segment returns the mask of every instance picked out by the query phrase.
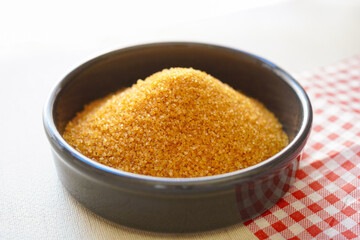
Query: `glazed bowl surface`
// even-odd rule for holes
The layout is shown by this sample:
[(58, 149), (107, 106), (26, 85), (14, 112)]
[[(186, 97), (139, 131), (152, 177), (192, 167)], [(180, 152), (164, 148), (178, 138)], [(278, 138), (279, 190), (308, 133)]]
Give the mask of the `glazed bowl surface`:
[[(312, 111), (310, 102), (304, 90), (290, 75), (272, 63), (260, 57), (239, 50), (208, 44), (181, 42), (170, 42), (140, 45), (117, 50), (97, 57), (83, 64), (71, 72), (54, 87), (45, 105), (43, 116), (44, 128), (50, 143), (58, 175), (62, 183), (71, 195), (88, 209), (109, 220), (125, 225), (151, 231), (177, 232), (204, 231), (229, 225), (255, 217), (274, 205), (289, 189), (294, 179), (303, 148), (309, 135), (312, 121)], [(256, 165), (230, 173), (205, 177), (191, 178), (162, 178), (129, 173), (102, 165), (84, 156), (69, 145), (62, 137), (65, 126), (84, 106), (94, 100), (120, 89), (131, 86), (137, 81), (163, 69), (171, 67), (190, 67), (204, 71), (245, 94), (259, 100), (278, 118), (289, 138), (289, 145), (272, 157)]]

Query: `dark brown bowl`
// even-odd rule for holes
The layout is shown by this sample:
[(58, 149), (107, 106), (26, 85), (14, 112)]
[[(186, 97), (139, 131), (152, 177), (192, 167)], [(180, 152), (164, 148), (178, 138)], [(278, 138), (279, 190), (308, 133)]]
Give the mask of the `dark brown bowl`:
[[(201, 231), (225, 226), (254, 217), (263, 212), (277, 202), (289, 189), (296, 172), (303, 148), (309, 135), (312, 121), (312, 111), (308, 97), (300, 85), (288, 74), (267, 60), (242, 51), (213, 45), (193, 43), (155, 43), (122, 49), (105, 54), (89, 61), (75, 69), (60, 82), (52, 91), (46, 104), (43, 117), (45, 130), (52, 148), (55, 163), (60, 180), (73, 197), (86, 207), (101, 216), (121, 224), (153, 231), (176, 232)], [(84, 156), (71, 147), (62, 137), (65, 125), (85, 104), (124, 87), (129, 87), (137, 81), (168, 67), (192, 67), (206, 72), (244, 93), (261, 101), (278, 117), (290, 139), (290, 144), (276, 155), (252, 167), (221, 175), (193, 178), (161, 178), (129, 173), (102, 165)]]

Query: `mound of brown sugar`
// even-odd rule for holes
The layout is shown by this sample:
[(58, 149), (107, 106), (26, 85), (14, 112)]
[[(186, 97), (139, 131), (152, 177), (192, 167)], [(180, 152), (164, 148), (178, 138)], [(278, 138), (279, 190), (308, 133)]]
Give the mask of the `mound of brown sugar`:
[(85, 156), (111, 167), (129, 172), (160, 177), (195, 177), (215, 175), (230, 172), (256, 164), (274, 155), (288, 144), (288, 139), (276, 117), (264, 107), (261, 103), (242, 94), (204, 72), (188, 68), (170, 68), (154, 74), (144, 80), (140, 80), (132, 87), (91, 103), (71, 121), (67, 125), (63, 136), (66, 141)]

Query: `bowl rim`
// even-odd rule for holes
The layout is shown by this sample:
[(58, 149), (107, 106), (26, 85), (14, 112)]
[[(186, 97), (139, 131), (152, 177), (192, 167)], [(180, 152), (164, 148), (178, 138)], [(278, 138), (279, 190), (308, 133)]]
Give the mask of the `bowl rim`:
[[(191, 42), (156, 42), (131, 46), (108, 52), (83, 63), (74, 69), (64, 77), (52, 88), (44, 106), (43, 113), (43, 123), (46, 134), (53, 148), (55, 147), (59, 150), (65, 150), (76, 159), (92, 168), (105, 172), (116, 177), (120, 177), (122, 181), (127, 180), (131, 182), (145, 182), (153, 187), (164, 188), (168, 186), (189, 186), (194, 185), (198, 186), (205, 185), (220, 185), (244, 179), (250, 179), (254, 176), (266, 170), (274, 168), (284, 161), (289, 161), (298, 155), (294, 156), (294, 152), (300, 152), (304, 145), (310, 133), (313, 115), (310, 101), (305, 91), (302, 87), (293, 77), (273, 63), (263, 58), (241, 50), (224, 46), (205, 43)], [(54, 105), (58, 95), (66, 84), (76, 75), (92, 65), (102, 61), (113, 56), (131, 51), (136, 51), (148, 48), (157, 47), (168, 47), (171, 46), (203, 47), (214, 48), (224, 51), (229, 51), (235, 54), (241, 54), (260, 62), (263, 67), (270, 69), (273, 73), (277, 75), (293, 90), (300, 101), (303, 109), (302, 115), (303, 115), (301, 126), (298, 132), (292, 141), (282, 150), (273, 156), (259, 163), (249, 167), (231, 172), (222, 174), (202, 177), (184, 178), (157, 177), (133, 173), (120, 170), (101, 164), (83, 155), (67, 143), (62, 137), (55, 124), (54, 117)]]

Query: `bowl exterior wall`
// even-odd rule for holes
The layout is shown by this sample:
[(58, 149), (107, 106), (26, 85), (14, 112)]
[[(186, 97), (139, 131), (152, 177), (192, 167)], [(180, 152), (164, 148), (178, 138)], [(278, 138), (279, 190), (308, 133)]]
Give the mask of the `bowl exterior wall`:
[(276, 203), (289, 189), (291, 184), (294, 180), (300, 156), (291, 160), (283, 167), (263, 176), (256, 177), (252, 181), (240, 182), (228, 189), (203, 192), (197, 192), (190, 188), (182, 193), (159, 193), (159, 189), (154, 189), (154, 192), (148, 192), (133, 190), (123, 186), (121, 182), (109, 182), (105, 175), (101, 175), (85, 165), (73, 165), (66, 155), (53, 148), (53, 155), (58, 175), (62, 183), (70, 194), (84, 206), (100, 216), (120, 224), (151, 231), (170, 232), (184, 232), (203, 231), (226, 226), (248, 220), (260, 214)]

